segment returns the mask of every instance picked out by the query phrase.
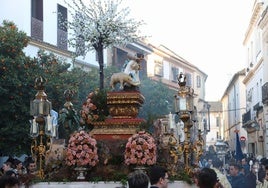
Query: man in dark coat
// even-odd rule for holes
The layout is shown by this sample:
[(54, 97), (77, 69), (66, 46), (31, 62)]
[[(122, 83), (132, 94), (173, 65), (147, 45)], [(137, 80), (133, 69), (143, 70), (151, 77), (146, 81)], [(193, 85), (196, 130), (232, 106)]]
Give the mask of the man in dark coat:
[(229, 171), (230, 175), (228, 176), (227, 177), (232, 187), (233, 188), (244, 188), (246, 187), (245, 176), (240, 173), (239, 172), (240, 169), (238, 165), (236, 164), (230, 164), (229, 167)]

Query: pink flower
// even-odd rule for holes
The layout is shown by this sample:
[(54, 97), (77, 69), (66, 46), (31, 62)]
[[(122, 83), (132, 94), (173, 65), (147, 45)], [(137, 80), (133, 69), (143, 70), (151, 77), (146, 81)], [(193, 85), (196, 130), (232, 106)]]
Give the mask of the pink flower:
[(130, 165), (130, 164), (143, 165), (152, 165), (156, 163), (156, 146), (155, 142), (153, 138), (150, 134), (143, 131), (133, 135), (129, 138), (127, 143), (126, 144), (124, 159), (125, 159), (125, 164)]
[(87, 166), (87, 165), (91, 166), (95, 166), (98, 162), (98, 157), (96, 144), (97, 144), (96, 140), (93, 138), (86, 132), (82, 130), (82, 131), (72, 134), (69, 140), (68, 146), (66, 154), (66, 164), (69, 166)]

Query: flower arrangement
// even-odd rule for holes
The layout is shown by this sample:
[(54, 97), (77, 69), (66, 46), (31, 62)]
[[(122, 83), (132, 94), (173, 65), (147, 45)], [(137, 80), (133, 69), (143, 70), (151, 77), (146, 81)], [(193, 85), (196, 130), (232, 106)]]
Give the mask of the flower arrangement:
[(88, 133), (83, 130), (81, 130), (81, 131), (73, 133), (70, 137), (66, 154), (66, 164), (69, 166), (94, 166), (99, 162), (98, 157), (96, 144), (97, 144), (96, 140), (89, 135)]
[(105, 119), (109, 114), (108, 108), (107, 105), (107, 93), (105, 90), (101, 90), (97, 89), (94, 91), (89, 93), (85, 101), (82, 106), (82, 110), (80, 111), (81, 117), (81, 123), (84, 124), (90, 125), (93, 122), (100, 121), (104, 121)]
[(156, 150), (157, 150), (154, 138), (148, 133), (144, 131), (140, 131), (129, 138), (128, 141), (126, 145), (124, 157), (125, 160), (125, 164), (129, 165), (133, 164), (134, 165), (152, 165), (156, 163)]
[(97, 109), (96, 105), (93, 103), (92, 99), (95, 94), (94, 92), (90, 92), (87, 97), (86, 101), (84, 102), (82, 106), (82, 110), (80, 111), (81, 117), (83, 122), (81, 123), (86, 124), (90, 124), (94, 121), (96, 121), (99, 117), (94, 111), (98, 110)]

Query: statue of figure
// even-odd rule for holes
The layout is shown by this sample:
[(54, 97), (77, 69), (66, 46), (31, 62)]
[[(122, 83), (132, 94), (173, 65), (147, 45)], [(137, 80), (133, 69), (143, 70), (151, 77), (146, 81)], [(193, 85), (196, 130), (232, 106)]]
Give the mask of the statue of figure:
[(178, 138), (179, 136), (179, 140), (180, 144), (182, 142), (184, 142), (185, 138), (184, 128), (184, 124), (180, 119), (176, 125), (177, 129), (176, 127)]
[(177, 147), (177, 145), (178, 143), (176, 138), (172, 132), (169, 138), (169, 142), (168, 143), (170, 148), (169, 153), (170, 151), (170, 155), (173, 159), (174, 164), (177, 164), (178, 160), (179, 154)]
[(79, 116), (77, 112), (73, 107), (73, 105), (71, 101), (73, 95), (73, 91), (67, 90), (64, 93), (64, 94), (66, 101), (63, 108), (59, 111), (59, 118), (58, 122), (60, 126), (59, 127), (59, 138), (69, 139), (69, 135), (79, 128), (80, 126), (80, 120)]
[(118, 72), (120, 73), (114, 73), (111, 77), (110, 86), (113, 90), (115, 89), (115, 85), (118, 83), (120, 83), (120, 85), (119, 89), (122, 90), (124, 89), (124, 87), (126, 84), (134, 86), (137, 86), (141, 83), (136, 83), (131, 80), (133, 80), (130, 75), (127, 74), (122, 72)]
[(193, 145), (193, 149), (195, 153), (196, 158), (196, 162), (198, 163), (200, 159), (201, 155), (202, 157), (203, 152), (204, 140), (201, 134), (202, 133), (199, 133), (198, 138), (194, 143)]
[(155, 139), (156, 140), (160, 140), (160, 138), (162, 134), (162, 126), (161, 121), (162, 120), (158, 119), (153, 123), (153, 136)]
[(137, 54), (135, 57), (129, 56), (128, 57), (130, 60), (124, 64), (123, 68), (123, 72), (118, 73), (114, 73), (111, 77), (110, 85), (113, 90), (115, 89), (115, 84), (120, 83), (120, 89), (122, 90), (126, 88), (126, 87), (130, 87), (134, 86), (135, 87), (140, 85), (139, 71), (141, 68), (141, 63), (144, 58), (144, 55), (142, 54)]

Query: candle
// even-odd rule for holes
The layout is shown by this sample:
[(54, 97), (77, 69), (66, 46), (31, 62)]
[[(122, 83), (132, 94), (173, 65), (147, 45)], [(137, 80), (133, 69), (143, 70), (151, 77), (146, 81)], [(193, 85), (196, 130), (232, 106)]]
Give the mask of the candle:
[(42, 101), (40, 101), (39, 106), (39, 114), (43, 114), (43, 109), (44, 105)]
[(181, 121), (180, 119), (176, 125), (177, 125), (177, 133), (180, 137), (181, 133)]
[(52, 127), (52, 118), (49, 114), (47, 117), (47, 131), (51, 131)]
[(34, 118), (32, 121), (32, 133), (35, 134), (37, 133), (37, 124)]
[(187, 108), (186, 103), (186, 98), (180, 98), (179, 104), (180, 110), (187, 110), (187, 109), (186, 106)]
[(168, 116), (169, 118), (169, 128), (172, 128), (172, 116), (171, 111)]
[(57, 137), (56, 136), (57, 131), (56, 133), (57, 126), (53, 125), (53, 129), (52, 134), (53, 137)]

